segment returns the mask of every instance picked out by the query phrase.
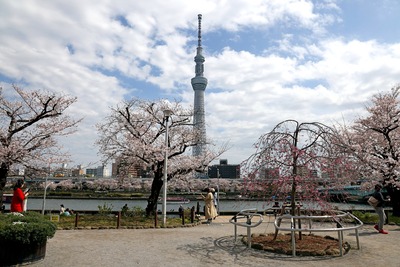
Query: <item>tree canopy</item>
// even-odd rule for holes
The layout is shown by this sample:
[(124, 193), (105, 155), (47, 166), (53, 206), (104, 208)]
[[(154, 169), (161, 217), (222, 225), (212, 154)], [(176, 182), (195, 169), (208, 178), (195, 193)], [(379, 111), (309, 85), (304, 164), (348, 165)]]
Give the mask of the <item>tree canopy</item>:
[(245, 187), (249, 194), (263, 194), (269, 196), (274, 196), (283, 199), (290, 195), (292, 211), (294, 213), (296, 201), (305, 199), (317, 201), (324, 200), (325, 195), (317, 189), (322, 183), (329, 184), (340, 184), (343, 180), (348, 178), (344, 172), (336, 166), (342, 165), (344, 157), (342, 153), (336, 147), (335, 137), (333, 129), (321, 123), (315, 122), (300, 122), (293, 120), (287, 120), (277, 124), (272, 131), (261, 136), (255, 144), (256, 152), (250, 157), (242, 163), (242, 169), (245, 181)]
[(363, 185), (364, 189), (371, 189), (375, 183), (382, 183), (390, 194), (394, 216), (400, 216), (400, 107), (399, 103), (400, 85), (396, 85), (390, 92), (376, 94), (371, 99), (371, 103), (366, 106), (366, 115), (360, 116), (350, 126), (340, 125), (335, 128), (327, 126), (317, 122), (305, 123), (300, 123), (294, 120), (287, 120), (276, 125), (272, 131), (261, 136), (255, 145), (257, 151), (242, 163), (246, 186), (249, 194), (265, 194), (280, 197), (290, 196), (293, 208), (295, 204), (295, 199), (307, 198), (314, 200), (323, 200), (324, 195), (317, 188), (320, 183), (338, 188), (359, 181), (364, 181)]
[(391, 196), (391, 200), (394, 214), (400, 216), (400, 183), (399, 179), (400, 167), (400, 104), (398, 97), (400, 93), (400, 84), (392, 88), (389, 92), (383, 93), (379, 93), (373, 96), (370, 104), (366, 106), (367, 115), (357, 118), (354, 124), (348, 127), (342, 127), (341, 132), (341, 138), (344, 145), (353, 156), (357, 158), (359, 166), (359, 171), (364, 179), (370, 182), (365, 185), (373, 189), (374, 183), (382, 183), (388, 191)]
[(24, 90), (14, 85), (11, 90), (0, 88), (0, 187), (1, 193), (4, 188), (10, 167), (14, 164), (32, 168), (42, 167), (54, 162), (65, 162), (68, 156), (57, 142), (56, 137), (72, 134), (80, 120), (74, 120), (65, 113), (67, 109), (76, 101), (75, 97), (59, 94), (53, 92), (41, 90)]
[[(192, 148), (196, 145), (199, 139), (199, 132), (196, 131), (192, 124), (193, 112), (191, 109), (183, 107), (180, 102), (169, 102), (165, 100), (151, 101), (132, 99), (133, 100), (123, 102), (115, 108), (111, 108), (111, 113), (103, 122), (97, 126), (100, 136), (97, 142), (100, 148), (100, 153), (103, 154), (105, 161), (114, 160), (125, 165), (128, 168), (135, 164), (141, 164), (149, 168), (154, 176), (151, 192), (146, 210), (148, 214), (154, 211), (163, 184), (165, 151), (167, 150), (168, 166), (168, 180), (174, 177), (175, 179), (180, 178), (187, 179), (188, 175), (193, 173), (193, 171), (204, 172), (210, 162), (222, 153), (224, 149), (214, 152), (209, 149), (203, 154), (197, 157), (192, 156), (190, 152)], [(173, 111), (168, 124), (169, 131), (168, 148), (165, 143), (166, 125), (166, 121), (164, 117), (164, 109)]]

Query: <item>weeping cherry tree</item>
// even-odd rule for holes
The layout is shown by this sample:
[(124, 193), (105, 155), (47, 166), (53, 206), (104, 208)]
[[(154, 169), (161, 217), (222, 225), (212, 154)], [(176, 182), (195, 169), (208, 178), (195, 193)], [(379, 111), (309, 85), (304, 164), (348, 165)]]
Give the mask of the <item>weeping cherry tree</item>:
[(319, 201), (322, 206), (327, 195), (322, 191), (318, 190), (320, 185), (344, 184), (349, 181), (350, 177), (346, 174), (345, 162), (346, 156), (342, 154), (335, 144), (335, 135), (331, 128), (321, 123), (315, 122), (307, 122), (301, 123), (294, 120), (286, 120), (276, 125), (272, 131), (261, 136), (255, 144), (256, 152), (242, 163), (242, 171), (244, 175), (245, 185), (246, 194), (270, 198), (275, 195), (277, 198), (284, 199), (289, 195), (290, 199), (291, 214), (295, 214), (296, 202), (307, 199), (308, 200)]

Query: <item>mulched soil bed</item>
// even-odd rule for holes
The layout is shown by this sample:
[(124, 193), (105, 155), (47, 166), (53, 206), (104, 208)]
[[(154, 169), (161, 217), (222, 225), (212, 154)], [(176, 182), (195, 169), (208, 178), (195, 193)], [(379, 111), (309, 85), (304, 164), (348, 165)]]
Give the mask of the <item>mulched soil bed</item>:
[[(303, 234), (301, 241), (298, 235), (296, 235), (296, 256), (340, 256), (339, 241), (329, 236), (325, 236), (325, 237), (312, 234), (308, 235)], [(274, 234), (267, 234), (269, 235), (262, 234), (258, 235), (254, 233), (251, 240), (252, 248), (266, 251), (275, 253), (288, 255), (292, 255), (291, 242), (291, 234), (278, 234), (276, 239), (274, 241)], [(346, 241), (343, 245), (344, 253), (348, 253), (350, 246)], [(247, 237), (243, 237), (243, 242), (247, 244)]]

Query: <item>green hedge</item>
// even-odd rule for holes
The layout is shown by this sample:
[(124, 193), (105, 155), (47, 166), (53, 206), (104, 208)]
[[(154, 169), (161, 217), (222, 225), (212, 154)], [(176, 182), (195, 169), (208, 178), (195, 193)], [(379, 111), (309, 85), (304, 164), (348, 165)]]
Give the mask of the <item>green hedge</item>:
[(22, 244), (38, 244), (45, 243), (47, 239), (53, 237), (57, 228), (55, 224), (49, 221), (42, 215), (36, 212), (25, 212), (23, 213), (14, 213), (0, 214), (0, 243), (15, 242)]

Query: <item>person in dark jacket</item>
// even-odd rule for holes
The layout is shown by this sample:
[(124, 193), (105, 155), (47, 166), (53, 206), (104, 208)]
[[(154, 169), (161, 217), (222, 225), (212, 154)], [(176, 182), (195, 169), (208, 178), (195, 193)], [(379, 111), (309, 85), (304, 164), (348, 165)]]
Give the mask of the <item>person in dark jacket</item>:
[(378, 224), (374, 225), (374, 227), (379, 233), (384, 234), (388, 234), (388, 232), (382, 229), (386, 219), (386, 217), (384, 210), (385, 204), (386, 201), (390, 201), (390, 199), (386, 200), (384, 198), (381, 192), (382, 187), (380, 184), (376, 184), (375, 187), (375, 191), (372, 196), (379, 201), (377, 205), (374, 208), (377, 213), (379, 217), (379, 221)]

